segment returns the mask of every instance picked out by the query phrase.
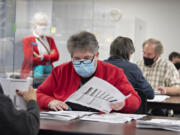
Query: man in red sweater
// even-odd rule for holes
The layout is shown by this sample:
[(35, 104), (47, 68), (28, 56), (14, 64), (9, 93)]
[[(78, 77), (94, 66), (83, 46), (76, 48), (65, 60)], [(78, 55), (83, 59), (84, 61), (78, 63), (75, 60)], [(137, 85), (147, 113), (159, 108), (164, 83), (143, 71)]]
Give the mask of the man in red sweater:
[(107, 63), (103, 62), (97, 59), (99, 55), (98, 48), (99, 48), (98, 43), (94, 35), (88, 32), (81, 32), (71, 36), (67, 43), (67, 47), (72, 59), (72, 61), (65, 63), (54, 68), (48, 78), (38, 87), (37, 92), (37, 100), (40, 108), (46, 108), (57, 111), (60, 110), (67, 110), (70, 106), (73, 110), (90, 111), (96, 111), (91, 108), (88, 108), (80, 105), (67, 103), (64, 102), (68, 97), (76, 91), (91, 78), (94, 76), (98, 77), (106, 81), (115, 87), (120, 91), (126, 96), (131, 94), (125, 101), (111, 104), (110, 105), (113, 111), (128, 113), (134, 113), (139, 107), (141, 103), (141, 100), (137, 93), (129, 82), (122, 69)]

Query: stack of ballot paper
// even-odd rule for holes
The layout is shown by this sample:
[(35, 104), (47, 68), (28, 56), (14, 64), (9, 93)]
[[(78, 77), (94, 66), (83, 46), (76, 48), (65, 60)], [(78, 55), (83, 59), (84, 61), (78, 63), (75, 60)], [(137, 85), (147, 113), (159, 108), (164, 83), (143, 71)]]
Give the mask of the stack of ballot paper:
[(121, 123), (130, 122), (128, 121), (139, 119), (147, 115), (132, 114), (128, 114), (116, 113), (110, 113), (108, 114), (100, 114), (102, 115), (96, 114), (88, 116), (83, 116), (85, 117), (80, 118), (81, 120), (96, 121), (100, 122), (115, 123)]
[(76, 119), (86, 116), (91, 115), (96, 113), (98, 112), (92, 112), (76, 111), (50, 111), (48, 112), (41, 112), (40, 114), (40, 118), (47, 119), (61, 120), (68, 121), (75, 119)]
[(161, 102), (169, 98), (171, 96), (163, 95), (155, 95), (154, 99), (150, 99), (152, 100), (148, 99), (148, 102)]
[(110, 103), (121, 102), (123, 101), (131, 95), (126, 96), (120, 91), (115, 87), (106, 81), (101, 79), (97, 77), (94, 77), (91, 79), (86, 83), (79, 89), (70, 96), (66, 101), (67, 102), (75, 103), (78, 104), (95, 109), (103, 112), (108, 113), (112, 110), (110, 107)]
[(164, 119), (154, 119), (150, 120), (137, 120), (136, 125), (136, 127), (141, 128), (151, 128), (162, 129), (176, 131), (180, 132), (180, 120), (176, 120)]
[(156, 95), (161, 95), (161, 91), (159, 90), (155, 90), (154, 93)]

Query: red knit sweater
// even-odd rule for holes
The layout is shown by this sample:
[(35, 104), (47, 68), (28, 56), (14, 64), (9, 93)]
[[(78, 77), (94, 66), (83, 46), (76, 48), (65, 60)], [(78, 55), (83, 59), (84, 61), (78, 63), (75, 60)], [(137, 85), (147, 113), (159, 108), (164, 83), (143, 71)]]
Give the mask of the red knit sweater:
[(50, 50), (55, 50), (55, 53), (51, 54), (47, 54), (43, 56), (44, 58), (42, 62), (39, 58), (33, 56), (33, 51), (37, 53), (38, 55), (39, 53), (36, 41), (34, 36), (28, 36), (23, 39), (23, 48), (24, 56), (24, 60), (22, 64), (21, 74), (21, 78), (25, 78), (29, 76), (30, 71), (32, 70), (34, 66), (39, 65), (44, 65), (48, 62), (50, 62), (52, 64), (53, 62), (58, 60), (59, 58), (59, 53), (57, 49), (54, 41), (52, 37), (47, 36), (47, 38), (50, 48)]
[[(80, 87), (80, 83), (81, 83), (80, 77), (75, 71), (72, 62), (68, 62), (58, 66), (52, 70), (52, 72), (49, 76), (39, 87), (37, 91), (37, 101), (41, 109), (42, 108), (48, 108), (48, 103), (52, 100), (56, 99), (62, 101), (64, 101), (73, 93)], [(126, 96), (130, 94), (132, 95), (125, 100), (125, 105), (121, 111), (119, 112), (131, 113), (135, 112), (139, 107), (141, 103), (141, 100), (137, 93), (129, 82), (122, 69), (119, 68), (110, 64), (100, 61), (98, 61), (97, 67), (96, 71), (95, 76), (107, 81), (108, 82), (114, 86)]]

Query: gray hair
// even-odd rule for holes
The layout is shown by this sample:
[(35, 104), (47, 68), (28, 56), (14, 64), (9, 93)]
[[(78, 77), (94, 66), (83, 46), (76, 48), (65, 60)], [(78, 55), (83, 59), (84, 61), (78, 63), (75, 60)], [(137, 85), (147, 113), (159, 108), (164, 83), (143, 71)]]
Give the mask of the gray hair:
[(99, 49), (98, 43), (95, 36), (91, 33), (90, 32), (82, 31), (82, 32), (75, 34), (70, 37), (67, 42), (67, 48), (69, 52), (71, 55), (72, 57), (74, 50), (78, 49), (77, 50), (89, 51), (93, 53), (94, 54), (96, 54), (98, 51), (98, 47)]
[(156, 46), (155, 49), (155, 53), (161, 55), (162, 54), (164, 50), (163, 51), (163, 46), (161, 42), (160, 41), (156, 39), (151, 38), (149, 39), (145, 41), (144, 41), (143, 45), (143, 49), (145, 45), (148, 44), (154, 44)]
[(133, 43), (131, 39), (127, 37), (122, 37), (121, 36), (117, 37), (111, 44), (110, 49), (110, 56), (119, 56), (126, 60), (129, 60), (130, 53), (131, 54), (135, 52), (135, 49)]
[(48, 17), (45, 13), (41, 12), (36, 12), (38, 13), (35, 13), (33, 17), (31, 22), (33, 26), (37, 24), (39, 22), (44, 22), (48, 24)]

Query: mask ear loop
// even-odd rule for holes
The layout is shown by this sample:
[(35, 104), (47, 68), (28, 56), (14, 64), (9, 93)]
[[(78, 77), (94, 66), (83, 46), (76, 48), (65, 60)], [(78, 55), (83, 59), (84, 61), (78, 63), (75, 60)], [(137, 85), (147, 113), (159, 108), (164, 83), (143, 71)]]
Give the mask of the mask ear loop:
[(156, 54), (153, 59), (154, 63), (155, 62), (156, 56)]
[(157, 61), (160, 55), (155, 55), (153, 59), (154, 62)]

